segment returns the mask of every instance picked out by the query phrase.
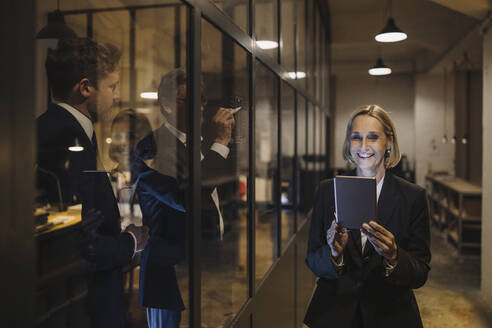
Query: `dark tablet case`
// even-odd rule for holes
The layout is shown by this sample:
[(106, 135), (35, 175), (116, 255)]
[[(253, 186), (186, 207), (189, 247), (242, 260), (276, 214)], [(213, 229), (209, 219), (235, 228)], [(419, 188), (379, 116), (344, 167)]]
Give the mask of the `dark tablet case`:
[(362, 223), (377, 219), (377, 202), (376, 177), (337, 176), (334, 178), (334, 184), (335, 204), (338, 221), (340, 225), (348, 229), (361, 229)]

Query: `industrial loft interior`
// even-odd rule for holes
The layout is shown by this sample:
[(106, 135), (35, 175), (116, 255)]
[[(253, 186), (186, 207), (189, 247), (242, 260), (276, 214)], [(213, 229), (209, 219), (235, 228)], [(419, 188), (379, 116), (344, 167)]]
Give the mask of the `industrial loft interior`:
[[(492, 2), (488, 0), (29, 0), (1, 2), (2, 109), (0, 113), (0, 205), (2, 209), (0, 237), (2, 295), (0, 327), (194, 327), (280, 328), (325, 327), (492, 327), (492, 92)], [(366, 206), (363, 191), (343, 203), (332, 179), (341, 175), (368, 175), (376, 178), (349, 181), (369, 181), (375, 202), (376, 224), (344, 231), (343, 206), (356, 211)], [(352, 116), (366, 104), (364, 113)]]

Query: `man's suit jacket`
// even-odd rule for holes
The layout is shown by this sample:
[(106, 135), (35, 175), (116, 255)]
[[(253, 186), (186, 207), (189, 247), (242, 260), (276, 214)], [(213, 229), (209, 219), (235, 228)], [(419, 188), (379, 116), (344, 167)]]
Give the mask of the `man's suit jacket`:
[[(60, 180), (64, 200), (70, 203), (80, 201), (82, 205), (82, 215), (83, 221), (89, 212), (100, 212), (102, 218), (88, 256), (89, 263), (92, 271), (88, 288), (88, 298), (89, 312), (94, 327), (123, 327), (123, 280), (122, 267), (130, 262), (133, 256), (135, 244), (132, 236), (127, 233), (121, 233), (120, 218), (118, 207), (107, 174), (103, 172), (83, 173), (87, 170), (95, 171), (97, 167), (97, 145), (93, 145), (75, 117), (62, 107), (51, 103), (47, 111), (37, 119), (38, 161), (39, 166), (56, 174)], [(52, 196), (53, 188), (45, 177), (38, 180), (38, 186), (43, 189), (47, 189), (49, 198), (57, 200), (56, 196)], [(67, 147), (74, 145), (76, 139), (85, 150), (78, 152), (70, 152)]]
[[(358, 231), (350, 231), (348, 243), (343, 253), (345, 266), (340, 270), (336, 268), (330, 257), (331, 252), (326, 240), (326, 233), (334, 217), (335, 208), (334, 201), (333, 180), (326, 180), (321, 183), (315, 199), (306, 262), (309, 267), (319, 278), (316, 289), (305, 317), (305, 323), (310, 327), (354, 327), (362, 321), (364, 327), (409, 327), (413, 328), (422, 326), (419, 310), (412, 290), (421, 287), (427, 280), (431, 256), (430, 251), (429, 213), (425, 190), (396, 176), (387, 171), (378, 203), (378, 222), (394, 235), (398, 249), (398, 264), (392, 273), (386, 278), (382, 256), (378, 255), (368, 240), (363, 254), (357, 237)], [(353, 206), (358, 204), (356, 199)]]
[[(132, 161), (132, 175), (138, 176), (136, 191), (138, 196), (143, 216), (143, 223), (151, 228), (149, 241), (141, 256), (140, 283), (139, 297), (141, 306), (175, 310), (183, 310), (184, 306), (178, 286), (174, 265), (182, 261), (185, 257), (186, 235), (186, 192), (189, 184), (188, 173), (187, 155), (185, 145), (163, 125), (142, 140), (137, 146), (136, 155)], [(212, 208), (214, 204), (211, 198), (211, 193), (226, 161), (221, 155), (210, 149), (204, 152), (201, 162), (202, 182), (202, 202), (205, 207)], [(147, 159), (153, 159), (152, 169), (142, 162)]]

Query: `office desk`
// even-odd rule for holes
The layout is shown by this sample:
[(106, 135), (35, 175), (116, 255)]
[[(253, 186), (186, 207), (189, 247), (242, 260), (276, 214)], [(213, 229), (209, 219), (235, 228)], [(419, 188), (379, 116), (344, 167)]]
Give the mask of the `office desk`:
[(85, 313), (85, 300), (87, 293), (87, 279), (88, 275), (87, 262), (83, 259), (79, 240), (78, 231), (81, 221), (81, 207), (77, 206), (64, 212), (50, 213), (48, 217), (48, 223), (52, 223), (44, 231), (35, 232), (37, 247), (37, 291), (37, 318), (37, 327), (83, 327), (91, 326)]

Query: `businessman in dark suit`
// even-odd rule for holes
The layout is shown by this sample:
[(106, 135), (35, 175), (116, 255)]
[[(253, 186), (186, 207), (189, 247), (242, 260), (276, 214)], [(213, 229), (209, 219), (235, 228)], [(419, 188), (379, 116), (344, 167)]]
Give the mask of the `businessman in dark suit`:
[[(96, 137), (93, 127), (97, 114), (108, 110), (119, 96), (118, 86), (119, 76), (117, 67), (121, 54), (118, 49), (111, 45), (100, 45), (88, 39), (77, 38), (68, 40), (60, 40), (56, 49), (50, 51), (45, 63), (52, 94), (55, 102), (49, 105), (48, 110), (37, 119), (38, 155), (38, 167), (56, 174), (61, 186), (63, 202), (68, 204), (81, 202), (83, 222), (90, 216), (97, 216), (100, 222), (95, 231), (91, 231), (85, 254), (93, 271), (88, 284), (88, 304), (92, 327), (123, 327), (123, 278), (122, 267), (130, 262), (136, 251), (143, 249), (148, 238), (148, 228), (131, 226), (122, 233), (120, 223), (120, 217), (115, 197), (107, 175), (104, 171), (97, 171), (98, 154)], [(38, 176), (38, 187), (46, 190), (51, 201), (58, 201), (52, 184), (46, 176)], [(81, 147), (76, 152), (68, 149), (74, 145)]]
[[(427, 280), (431, 256), (430, 251), (429, 214), (425, 190), (391, 174), (388, 169), (396, 165), (401, 157), (395, 128), (388, 114), (380, 106), (372, 105), (359, 108), (348, 122), (344, 151), (345, 159), (356, 166), (355, 175), (377, 177), (378, 218), (368, 218), (360, 230), (348, 230), (340, 226), (336, 221), (333, 180), (327, 180), (321, 183), (316, 195), (312, 218), (306, 263), (319, 278), (316, 289), (305, 317), (304, 321), (310, 328), (335, 327), (369, 328), (402, 327), (414, 328), (422, 326), (419, 310), (412, 290), (421, 287)], [(354, 207), (358, 200), (353, 199)]]
[[(186, 94), (186, 73), (178, 68), (163, 76), (158, 89), (158, 99), (161, 110), (166, 120), (164, 124), (139, 143), (137, 152), (141, 158), (154, 160), (151, 168), (142, 165), (139, 181), (137, 185), (137, 192), (142, 210), (144, 223), (151, 227), (151, 235), (147, 246), (142, 253), (140, 277), (140, 305), (146, 306), (149, 328), (178, 327), (184, 307), (178, 287), (174, 265), (183, 260), (185, 252), (185, 219), (186, 215), (185, 192), (189, 183), (186, 150), (187, 141)], [(229, 152), (228, 145), (235, 122), (231, 108), (219, 108), (212, 120), (212, 126), (214, 142), (208, 149), (203, 149), (201, 161), (202, 183), (202, 203), (204, 208), (215, 209), (217, 220), (215, 224), (219, 237), (223, 235), (223, 224), (216, 184), (217, 179), (224, 170)], [(160, 196), (162, 190), (171, 190), (174, 183), (178, 194), (175, 198), (181, 206), (176, 206), (171, 200)]]

